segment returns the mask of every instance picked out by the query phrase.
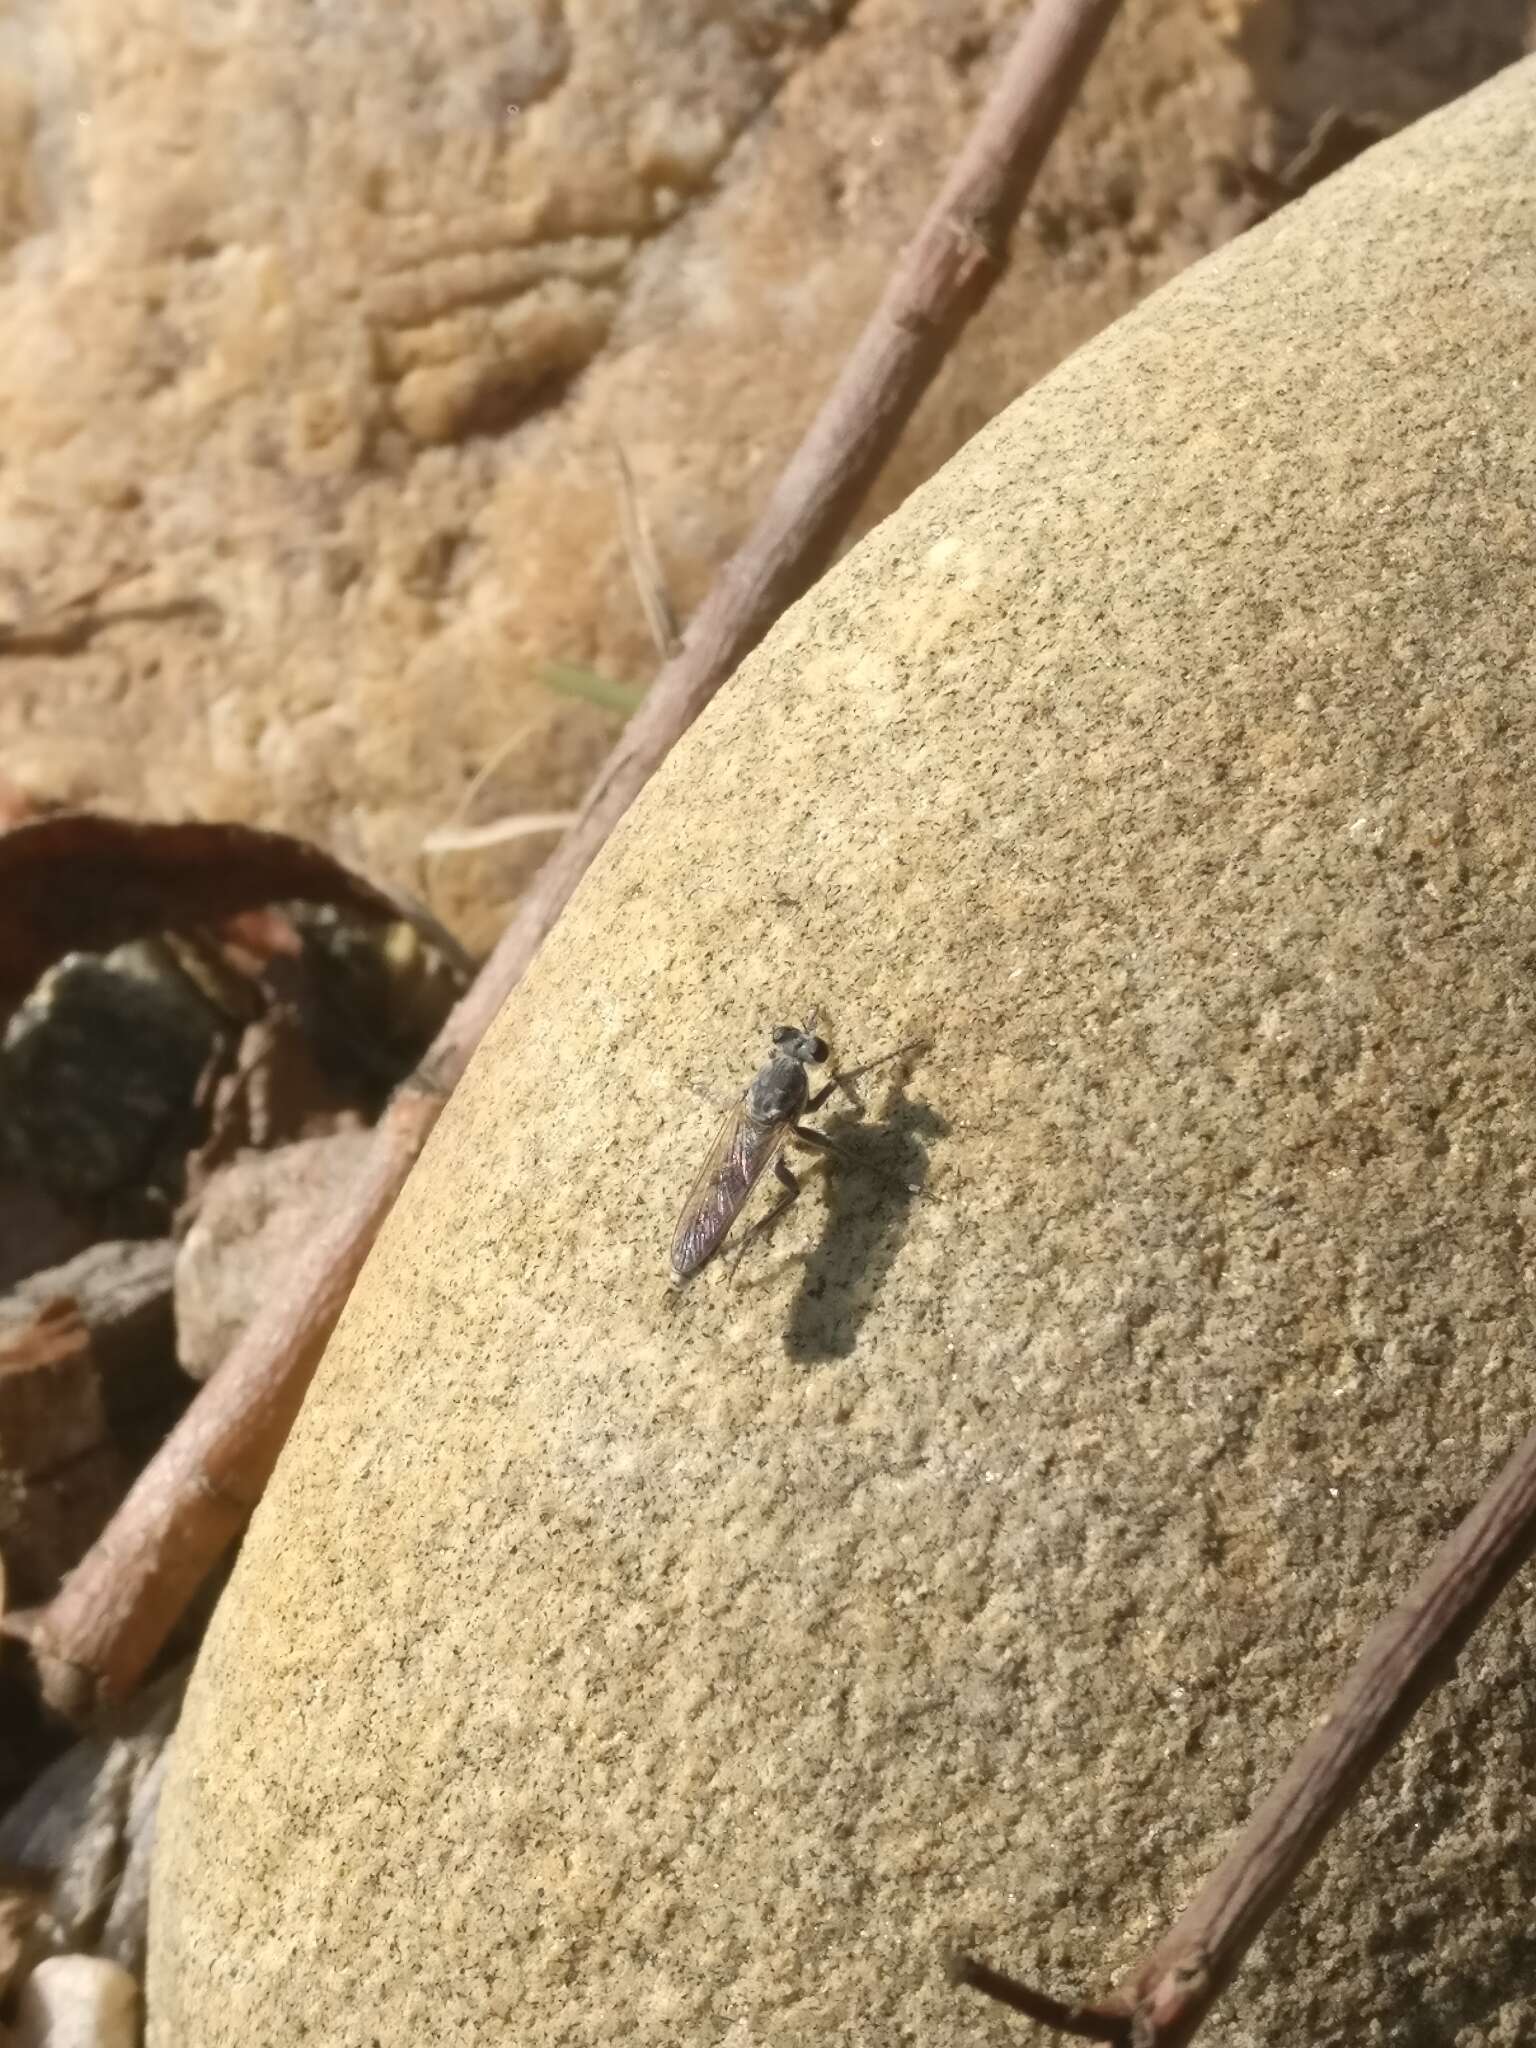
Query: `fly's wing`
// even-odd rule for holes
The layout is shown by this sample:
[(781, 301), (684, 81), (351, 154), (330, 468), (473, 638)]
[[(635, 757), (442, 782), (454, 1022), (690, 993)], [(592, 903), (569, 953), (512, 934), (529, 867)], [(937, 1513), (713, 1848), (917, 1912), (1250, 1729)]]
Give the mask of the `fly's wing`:
[(683, 1281), (699, 1270), (718, 1250), (759, 1177), (784, 1142), (789, 1123), (759, 1124), (749, 1116), (744, 1100), (726, 1112), (680, 1216), (671, 1249), (671, 1267), (676, 1280)]

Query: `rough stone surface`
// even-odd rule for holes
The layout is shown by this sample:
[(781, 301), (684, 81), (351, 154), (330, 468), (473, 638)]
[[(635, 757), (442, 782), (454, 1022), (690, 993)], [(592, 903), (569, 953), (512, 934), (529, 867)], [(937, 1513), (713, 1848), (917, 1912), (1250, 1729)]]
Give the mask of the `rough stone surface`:
[[(36, 629), (107, 579), (95, 623), (58, 649), (0, 645), (0, 746), (10, 776), (37, 796), (263, 822), (315, 835), (374, 874), (419, 887), (421, 844), (499, 754), (473, 817), (555, 809), (576, 795), (611, 737), (611, 720), (543, 690), (537, 667), (556, 658), (642, 681), (655, 664), (626, 562), (610, 444), (627, 449), (674, 599), (686, 612), (750, 521), (974, 114), (1019, 14), (1010, 0), (449, 0), (403, 13), (394, 0), (269, 0), (257, 10), (181, 0), (17, 0), (0, 25), (0, 623)], [(1047, 171), (1003, 287), (920, 412), (867, 515), (881, 516), (1036, 376), (1233, 227), (1244, 159), (1282, 156), (1329, 105), (1411, 118), (1518, 54), (1526, 5), (1482, 0), (1454, 9), (1363, 0), (1310, 10), (1284, 0), (1132, 0)], [(488, 940), (547, 840), (432, 861), (432, 899), (475, 940)]]
[[(1528, 1427), (1536, 1092), (1536, 594), (1530, 368), (1536, 346), (1536, 66), (1526, 65), (1383, 147), (1094, 341), (974, 442), (794, 611), (700, 723), (630, 818), (474, 1065), (370, 1262), (248, 1541), (194, 1677), (168, 1790), (151, 1933), (151, 2039), (161, 2048), (382, 2044), (972, 2043), (1007, 2026), (944, 1985), (940, 1952), (954, 1938), (1068, 1991), (1112, 1981), (1190, 1893), (1319, 1712), (1367, 1630)], [(1514, 2048), (1536, 2034), (1529, 1903), (1536, 1886), (1536, 1623), (1529, 1597), (1508, 1597), (1256, 1949), (1211, 2033), (1228, 2047)], [(920, 1200), (850, 1170), (819, 1180), (731, 1287), (718, 1267), (670, 1297), (664, 1249), (711, 1116), (684, 1085), (744, 1079), (773, 1024), (816, 1003), (850, 1059), (929, 1031), (932, 1049), (872, 1092), (865, 1155), (927, 1176)]]
[(216, 1173), (177, 1252), (175, 1272), (176, 1345), (180, 1363), (194, 1378), (205, 1380), (217, 1370), (237, 1339), (282, 1282), (313, 1235), (333, 1212), (340, 1193), (353, 1182), (371, 1143), (371, 1132), (343, 1130), (280, 1147), (270, 1153), (247, 1153)]

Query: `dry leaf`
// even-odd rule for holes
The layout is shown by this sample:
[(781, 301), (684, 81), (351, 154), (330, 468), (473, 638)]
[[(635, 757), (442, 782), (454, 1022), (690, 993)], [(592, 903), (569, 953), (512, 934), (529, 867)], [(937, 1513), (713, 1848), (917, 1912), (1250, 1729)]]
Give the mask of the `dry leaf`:
[(289, 836), (230, 824), (140, 824), (92, 813), (66, 812), (37, 819), (0, 834), (0, 1019), (10, 1012), (50, 966), (71, 951), (100, 952), (144, 935), (220, 922), (275, 902), (302, 901), (340, 905), (367, 918), (398, 919), (401, 910), (388, 897), (315, 846)]

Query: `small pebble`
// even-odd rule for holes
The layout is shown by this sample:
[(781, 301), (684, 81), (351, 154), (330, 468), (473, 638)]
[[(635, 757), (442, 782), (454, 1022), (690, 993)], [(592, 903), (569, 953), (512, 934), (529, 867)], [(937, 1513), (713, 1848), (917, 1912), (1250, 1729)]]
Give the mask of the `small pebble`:
[(139, 1988), (134, 1976), (117, 1964), (85, 1955), (64, 1955), (41, 1961), (26, 1980), (19, 1997), (15, 2040), (16, 2048), (136, 2048)]

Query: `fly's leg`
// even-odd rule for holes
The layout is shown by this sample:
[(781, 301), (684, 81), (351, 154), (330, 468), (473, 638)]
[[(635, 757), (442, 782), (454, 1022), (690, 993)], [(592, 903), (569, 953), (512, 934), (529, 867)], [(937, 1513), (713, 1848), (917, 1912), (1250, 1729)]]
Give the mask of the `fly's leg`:
[[(774, 1175), (786, 1191), (775, 1204), (744, 1233), (737, 1243), (730, 1261), (729, 1271), (733, 1280), (745, 1252), (752, 1242), (769, 1231), (802, 1193), (801, 1183), (781, 1153), (774, 1161)], [(790, 1127), (790, 1136), (807, 1148), (835, 1157), (855, 1171), (871, 1174), (905, 1193), (921, 1192), (918, 1184), (901, 1180), (851, 1153), (821, 1132), (797, 1122)], [(831, 1093), (835, 1083), (828, 1083), (806, 1106), (812, 1110)]]
[[(809, 1114), (822, 1106), (835, 1090), (840, 1090), (861, 1116), (866, 1107), (851, 1083), (854, 1076), (834, 1073), (824, 1086), (808, 1099), (803, 1114)], [(858, 1069), (859, 1074), (868, 1069)]]
[(821, 1132), (797, 1123), (790, 1127), (795, 1140), (809, 1148), (834, 1156), (854, 1171), (870, 1174), (907, 1193), (921, 1192), (918, 1184), (901, 1180), (851, 1152)]
[(808, 1099), (802, 1114), (811, 1114), (825, 1104), (834, 1091), (841, 1091), (861, 1117), (865, 1110), (865, 1104), (851, 1082), (881, 1062), (876, 1060), (847, 1074), (833, 1073), (827, 1082)]
[(769, 1211), (752, 1225), (739, 1239), (730, 1262), (730, 1272), (732, 1279), (747, 1248), (754, 1240), (768, 1231), (801, 1194), (800, 1182), (781, 1154), (774, 1161), (775, 1176), (786, 1191)]
[(825, 1086), (808, 1101), (805, 1113), (810, 1113), (826, 1101), (834, 1089), (840, 1090), (862, 1115), (865, 1107), (862, 1099), (851, 1083), (867, 1074), (898, 1059), (908, 1052), (924, 1049), (928, 1041), (915, 1039), (883, 1055), (878, 1056), (845, 1073), (834, 1073)]

